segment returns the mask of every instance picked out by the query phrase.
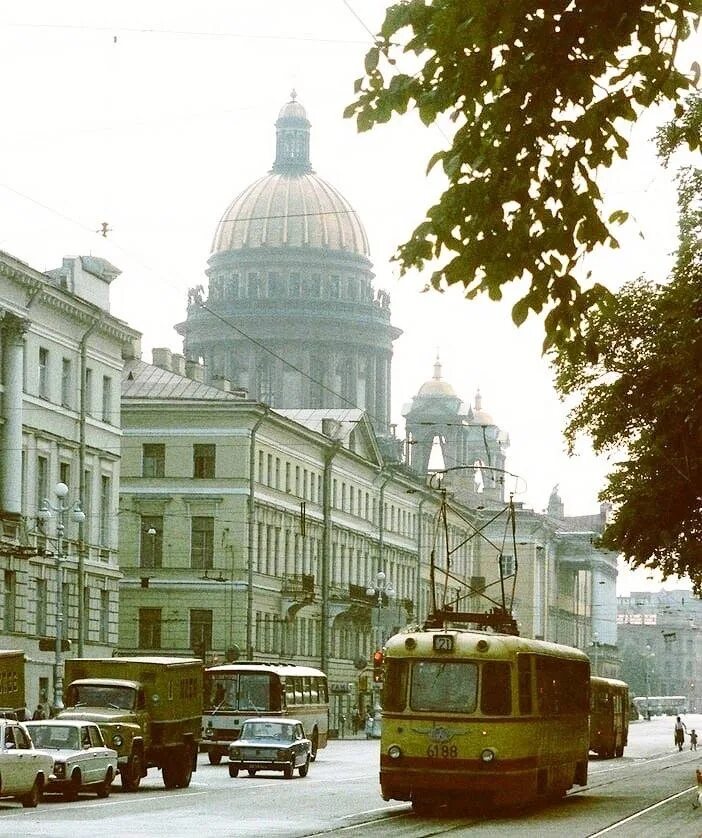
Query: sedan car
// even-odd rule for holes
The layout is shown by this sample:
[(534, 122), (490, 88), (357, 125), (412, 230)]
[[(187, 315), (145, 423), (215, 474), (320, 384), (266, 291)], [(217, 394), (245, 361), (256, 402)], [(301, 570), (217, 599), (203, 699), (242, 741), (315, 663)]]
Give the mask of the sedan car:
[(302, 724), (299, 720), (261, 717), (247, 720), (242, 724), (240, 738), (229, 746), (229, 777), (237, 777), (240, 770), (246, 769), (251, 777), (259, 770), (272, 771), (282, 771), (286, 779), (291, 779), (296, 768), (302, 778), (307, 776), (311, 757), (311, 742), (305, 735)]
[(31, 738), (25, 726), (15, 720), (0, 717), (0, 797), (12, 797), (21, 802), (24, 807), (36, 807), (53, 768), (53, 760), (49, 755), (34, 748)]
[(26, 726), (30, 732), (36, 748), (50, 754), (52, 758), (52, 767), (44, 791), (48, 793), (61, 793), (67, 800), (75, 800), (81, 791), (93, 791), (101, 798), (107, 798), (117, 771), (117, 752), (105, 746), (102, 734), (97, 724), (88, 721), (52, 719), (28, 722)]

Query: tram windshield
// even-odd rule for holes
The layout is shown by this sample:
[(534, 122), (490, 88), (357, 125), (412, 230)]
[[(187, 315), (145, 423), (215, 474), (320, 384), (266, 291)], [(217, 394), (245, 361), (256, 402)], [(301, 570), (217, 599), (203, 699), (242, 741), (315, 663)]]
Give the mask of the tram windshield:
[(417, 661), (412, 664), (410, 694), (410, 706), (413, 711), (439, 711), (461, 713), (472, 713), (476, 710), (478, 687), (478, 665), (469, 662), (421, 661)]

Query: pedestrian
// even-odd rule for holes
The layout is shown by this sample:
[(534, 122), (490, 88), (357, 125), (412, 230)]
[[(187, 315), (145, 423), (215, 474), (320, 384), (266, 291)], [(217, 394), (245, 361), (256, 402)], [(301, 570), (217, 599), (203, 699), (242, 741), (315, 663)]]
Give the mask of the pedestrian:
[(690, 735), (690, 750), (696, 751), (697, 747), (697, 740), (698, 738), (695, 729), (692, 729)]
[(40, 696), (40, 700), (38, 705), (32, 716), (32, 720), (42, 720), (51, 718), (51, 707), (47, 699), (46, 691), (41, 689)]
[(683, 751), (683, 748), (686, 730), (686, 726), (684, 722), (682, 722), (680, 716), (676, 716), (676, 721), (674, 727), (674, 739), (675, 743), (678, 747), (679, 751)]
[(371, 739), (373, 731), (373, 717), (369, 711), (367, 711), (365, 721), (365, 729), (366, 739)]
[(346, 718), (343, 713), (339, 715), (340, 738), (343, 739), (345, 735), (345, 730)]

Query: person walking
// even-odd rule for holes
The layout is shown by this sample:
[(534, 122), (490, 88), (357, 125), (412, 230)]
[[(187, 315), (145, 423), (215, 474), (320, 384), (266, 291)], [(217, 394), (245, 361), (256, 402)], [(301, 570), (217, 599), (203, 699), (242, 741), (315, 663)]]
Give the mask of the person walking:
[(674, 728), (674, 741), (680, 752), (683, 748), (686, 730), (686, 726), (679, 716), (677, 716)]
[(366, 714), (365, 723), (365, 729), (366, 739), (371, 739), (373, 731), (373, 717), (369, 710)]
[(695, 729), (692, 729), (690, 733), (690, 750), (697, 751), (697, 745), (698, 737)]

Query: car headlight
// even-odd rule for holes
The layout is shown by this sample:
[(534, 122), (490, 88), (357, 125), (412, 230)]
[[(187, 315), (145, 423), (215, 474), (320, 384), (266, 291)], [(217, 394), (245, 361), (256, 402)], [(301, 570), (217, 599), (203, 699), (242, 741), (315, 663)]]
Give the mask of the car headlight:
[(112, 744), (117, 748), (121, 747), (124, 741), (122, 736), (118, 734), (114, 734), (112, 738)]
[(229, 756), (233, 759), (237, 759), (241, 758), (241, 750), (237, 748), (231, 748), (229, 752)]
[(481, 753), (481, 760), (485, 763), (489, 763), (495, 760), (496, 755), (495, 751), (491, 748), (484, 748)]
[(55, 761), (53, 770), (56, 777), (59, 778), (65, 777), (66, 769), (65, 763), (63, 762)]
[(387, 752), (389, 757), (392, 759), (398, 759), (401, 757), (402, 753), (401, 749), (399, 745), (394, 744), (389, 747)]

